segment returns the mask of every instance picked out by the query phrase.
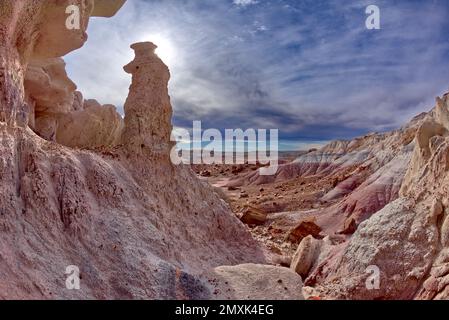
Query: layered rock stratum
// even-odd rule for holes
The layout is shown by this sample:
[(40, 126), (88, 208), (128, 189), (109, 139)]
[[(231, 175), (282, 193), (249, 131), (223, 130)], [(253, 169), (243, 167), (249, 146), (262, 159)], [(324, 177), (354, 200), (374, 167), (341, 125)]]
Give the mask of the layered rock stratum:
[[(312, 188), (314, 207), (307, 210), (285, 210), (285, 212), (269, 213), (265, 226), (271, 235), (284, 231), (286, 226), (299, 229), (306, 237), (302, 240), (292, 258), (291, 269), (301, 275), (305, 283), (304, 294), (308, 297), (318, 296), (324, 299), (447, 299), (449, 292), (449, 255), (447, 207), (449, 203), (447, 193), (449, 162), (449, 94), (436, 100), (436, 106), (430, 112), (421, 114), (400, 129), (385, 133), (376, 133), (348, 141), (335, 141), (318, 150), (312, 150), (290, 163), (281, 166), (275, 176), (265, 177), (254, 171), (240, 175), (227, 181), (228, 188), (242, 188), (252, 191), (256, 186), (264, 190), (275, 184), (279, 188), (287, 188), (299, 181)], [(372, 279), (373, 271), (379, 271), (379, 287), (374, 288), (366, 284)], [(313, 234), (302, 226), (305, 221), (311, 221), (321, 233)], [(285, 207), (285, 197), (279, 195), (277, 200)], [(259, 211), (265, 204), (262, 196), (259, 206)], [(301, 187), (296, 183), (297, 190)]]
[[(448, 160), (448, 126), (449, 102), (447, 94), (437, 99), (436, 106), (431, 111), (416, 118), (407, 128), (413, 127), (414, 139), (407, 147), (407, 158), (403, 158), (396, 168), (401, 167), (398, 179), (390, 179), (396, 187), (394, 196), (379, 209), (361, 222), (353, 236), (344, 244), (330, 250), (305, 281), (330, 297), (341, 299), (447, 299), (449, 291), (448, 275), (447, 210), (448, 200), (447, 196)], [(380, 271), (380, 283), (378, 288), (373, 289), (365, 284), (372, 274), (368, 271), (374, 266)], [(388, 171), (389, 166), (384, 165), (382, 171)], [(380, 188), (380, 198), (385, 193)], [(356, 198), (360, 199), (359, 193), (355, 193)], [(395, 157), (402, 156), (396, 151)]]

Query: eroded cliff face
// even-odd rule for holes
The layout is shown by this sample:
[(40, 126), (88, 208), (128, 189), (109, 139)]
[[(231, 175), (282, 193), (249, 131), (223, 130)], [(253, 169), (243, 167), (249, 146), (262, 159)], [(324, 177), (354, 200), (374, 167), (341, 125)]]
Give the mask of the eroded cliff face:
[[(313, 218), (313, 222), (321, 230), (321, 234), (312, 235), (323, 239), (314, 239), (311, 235), (303, 239), (296, 250), (291, 267), (303, 277), (305, 285), (304, 292), (306, 296), (319, 296), (325, 299), (447, 299), (449, 295), (449, 221), (447, 217), (449, 166), (449, 93), (437, 99), (435, 108), (428, 113), (423, 113), (401, 128), (388, 133), (372, 134), (349, 141), (335, 141), (319, 150), (313, 150), (291, 163), (281, 166), (274, 177), (261, 177), (254, 171), (230, 181), (229, 186), (259, 185), (263, 188), (266, 183), (286, 183), (300, 177), (324, 181), (322, 190), (315, 193), (317, 208), (278, 213), (269, 217), (272, 230), (295, 221), (299, 222)], [(373, 276), (373, 270), (379, 270), (380, 288), (372, 288), (367, 284)], [(329, 189), (327, 181), (333, 181)]]
[(41, 137), (49, 141), (54, 141), (69, 147), (90, 149), (113, 146), (117, 145), (120, 141), (124, 125), (124, 121), (113, 105), (101, 105), (94, 99), (85, 100), (81, 92), (76, 91), (77, 87), (68, 76), (65, 70), (65, 61), (61, 58), (47, 58), (49, 59), (32, 60), (29, 64), (26, 72), (24, 85), (25, 93), (25, 100), (31, 111), (28, 117), (29, 121), (28, 125)]
[(0, 120), (9, 124), (15, 124), (17, 119), (23, 125), (27, 125), (27, 116), (28, 112), (27, 107), (24, 103), (23, 77), (26, 70), (26, 61), (30, 54), (30, 44), (25, 46), (25, 43), (35, 42), (36, 35), (31, 26), (36, 22), (40, 14), (41, 6), (25, 1), (19, 1), (7, 0), (2, 3), (0, 15), (0, 37), (1, 41), (0, 50), (0, 102)]
[[(124, 4), (125, 0), (112, 0), (106, 6), (104, 1), (86, 0), (48, 0), (44, 1), (28, 0), (6, 0), (1, 3), (0, 22), (0, 77), (1, 81), (0, 96), (0, 120), (11, 125), (18, 125), (24, 127), (31, 126), (41, 137), (52, 141), (56, 140), (56, 133), (58, 125), (57, 117), (68, 113), (72, 111), (76, 86), (67, 76), (64, 63), (60, 57), (82, 46), (87, 39), (86, 31), (90, 16), (111, 16)], [(70, 5), (78, 6), (80, 13), (80, 29), (67, 29), (66, 24), (67, 16), (66, 9)], [(87, 147), (81, 143), (77, 147)]]
[(442, 98), (437, 98), (436, 105), (418, 132), (416, 137), (417, 145), (415, 149), (411, 165), (407, 173), (401, 192), (402, 198), (411, 199), (414, 208), (421, 218), (431, 222), (432, 226), (430, 230), (420, 230), (428, 235), (433, 230), (434, 242), (434, 250), (429, 249), (424, 259), (429, 265), (424, 276), (420, 280), (419, 292), (416, 297), (422, 299), (447, 299), (449, 295), (449, 223), (448, 214), (449, 198), (448, 194), (449, 178), (449, 94), (445, 94)]
[[(59, 57), (73, 50), (81, 47), (87, 39), (86, 31), (89, 18), (94, 8), (94, 0), (78, 0), (70, 1), (50, 0), (46, 1), (30, 0), (6, 0), (1, 3), (0, 22), (0, 35), (1, 43), (0, 48), (1, 64), (0, 75), (2, 79), (0, 91), (2, 102), (0, 112), (0, 119), (4, 122), (26, 126), (31, 109), (29, 105), (24, 101), (24, 88), (23, 81), (29, 62), (33, 59), (39, 60)], [(79, 29), (70, 30), (65, 27), (67, 17), (66, 8), (70, 5), (76, 5), (80, 10), (81, 21)]]
[[(249, 270), (258, 270), (258, 276), (236, 286), (223, 298), (250, 297), (254, 283), (271, 279), (272, 274), (278, 274), (292, 291), (291, 297), (300, 298), (301, 279), (293, 272), (272, 267), (242, 266), (214, 269), (219, 266), (266, 262), (266, 255), (220, 197), (205, 183), (200, 181), (189, 168), (173, 166), (169, 160), (171, 121), (172, 110), (167, 90), (169, 71), (154, 53), (154, 45), (147, 43), (133, 45), (137, 58), (124, 69), (133, 75), (124, 121), (118, 118), (114, 106), (102, 106), (93, 100), (84, 100), (64, 71), (64, 64), (58, 57), (81, 46), (86, 39), (85, 31), (89, 15), (110, 16), (124, 4), (122, 0), (107, 1), (111, 6), (100, 0), (18, 0), (5, 0), (0, 5), (1, 68), (0, 103), (0, 278), (0, 298), (48, 298), (99, 298), (214, 299), (221, 290), (210, 285), (211, 277), (237, 278)], [(84, 16), (81, 30), (69, 31), (64, 28), (65, 7), (70, 4), (80, 5)], [(78, 266), (81, 272), (81, 290), (66, 290), (65, 273), (68, 265)]]
[[(339, 299), (447, 299), (449, 295), (449, 237), (447, 211), (449, 200), (448, 196), (449, 142), (448, 138), (449, 101), (447, 93), (444, 97), (437, 99), (436, 107), (429, 113), (421, 116), (415, 136), (414, 147), (406, 166), (406, 170), (400, 185), (400, 189), (396, 200), (388, 204), (381, 210), (373, 214), (371, 218), (361, 223), (353, 236), (344, 244), (332, 247), (318, 263), (305, 282), (315, 289), (308, 288), (312, 293)], [(380, 285), (378, 289), (370, 289), (366, 282), (372, 274), (368, 269), (374, 266), (380, 271)]]

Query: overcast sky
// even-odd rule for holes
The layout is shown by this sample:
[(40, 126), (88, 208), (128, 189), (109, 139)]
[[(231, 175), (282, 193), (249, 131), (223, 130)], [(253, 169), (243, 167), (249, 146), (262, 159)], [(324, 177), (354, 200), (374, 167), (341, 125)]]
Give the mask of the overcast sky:
[[(205, 128), (250, 128), (279, 129), (284, 149), (293, 149), (333, 139), (350, 138), (370, 132), (388, 130), (403, 125), (415, 115), (432, 107), (436, 96), (446, 92), (449, 87), (449, 0), (412, 1), (374, 0), (363, 1), (317, 0), (129, 0), (113, 19), (92, 18), (89, 27), (89, 40), (84, 47), (66, 57), (69, 74), (85, 97), (116, 105), (122, 114), (131, 79), (121, 68), (134, 58), (130, 43), (147, 40), (161, 43), (161, 56), (171, 68), (170, 92), (175, 113), (174, 126), (191, 128), (193, 120), (201, 120)], [(379, 6), (381, 13), (381, 30), (367, 30), (365, 8), (371, 4)]]

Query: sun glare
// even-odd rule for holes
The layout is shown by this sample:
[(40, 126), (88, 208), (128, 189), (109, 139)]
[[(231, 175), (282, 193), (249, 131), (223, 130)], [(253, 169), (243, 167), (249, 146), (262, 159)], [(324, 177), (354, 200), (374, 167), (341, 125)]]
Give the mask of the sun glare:
[(158, 47), (155, 52), (168, 66), (172, 66), (174, 62), (175, 56), (175, 50), (173, 45), (171, 41), (167, 38), (161, 35), (157, 35), (152, 34), (154, 35), (149, 35), (145, 36), (145, 40), (143, 41), (150, 41), (154, 43)]

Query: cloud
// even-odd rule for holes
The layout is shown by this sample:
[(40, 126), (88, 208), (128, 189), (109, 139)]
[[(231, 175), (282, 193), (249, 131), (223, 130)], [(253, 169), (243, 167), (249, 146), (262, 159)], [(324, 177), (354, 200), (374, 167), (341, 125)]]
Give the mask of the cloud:
[(245, 6), (257, 4), (259, 2), (256, 0), (233, 0), (233, 3), (238, 6), (242, 6), (246, 7)]
[(117, 16), (111, 19), (93, 19), (88, 30), (89, 40), (86, 46), (67, 57), (68, 71), (86, 97), (123, 107), (131, 79), (121, 68), (134, 57), (129, 45), (134, 42), (151, 39), (155, 35), (171, 42), (175, 55), (170, 64), (171, 73), (170, 92), (174, 109), (174, 125), (190, 128), (193, 120), (202, 120), (207, 127), (222, 129), (229, 128), (278, 128), (282, 139), (293, 141), (323, 141), (338, 138), (348, 138), (374, 131), (383, 131), (401, 126), (415, 115), (432, 107), (435, 96), (443, 93), (448, 87), (449, 64), (448, 19), (449, 4), (445, 0), (425, 1), (376, 1), (381, 11), (381, 30), (366, 30), (365, 25), (365, 8), (371, 1), (353, 1), (343, 4), (340, 0), (268, 1), (261, 0), (249, 10), (240, 10), (246, 0), (238, 3), (222, 1), (135, 0), (127, 2)]

